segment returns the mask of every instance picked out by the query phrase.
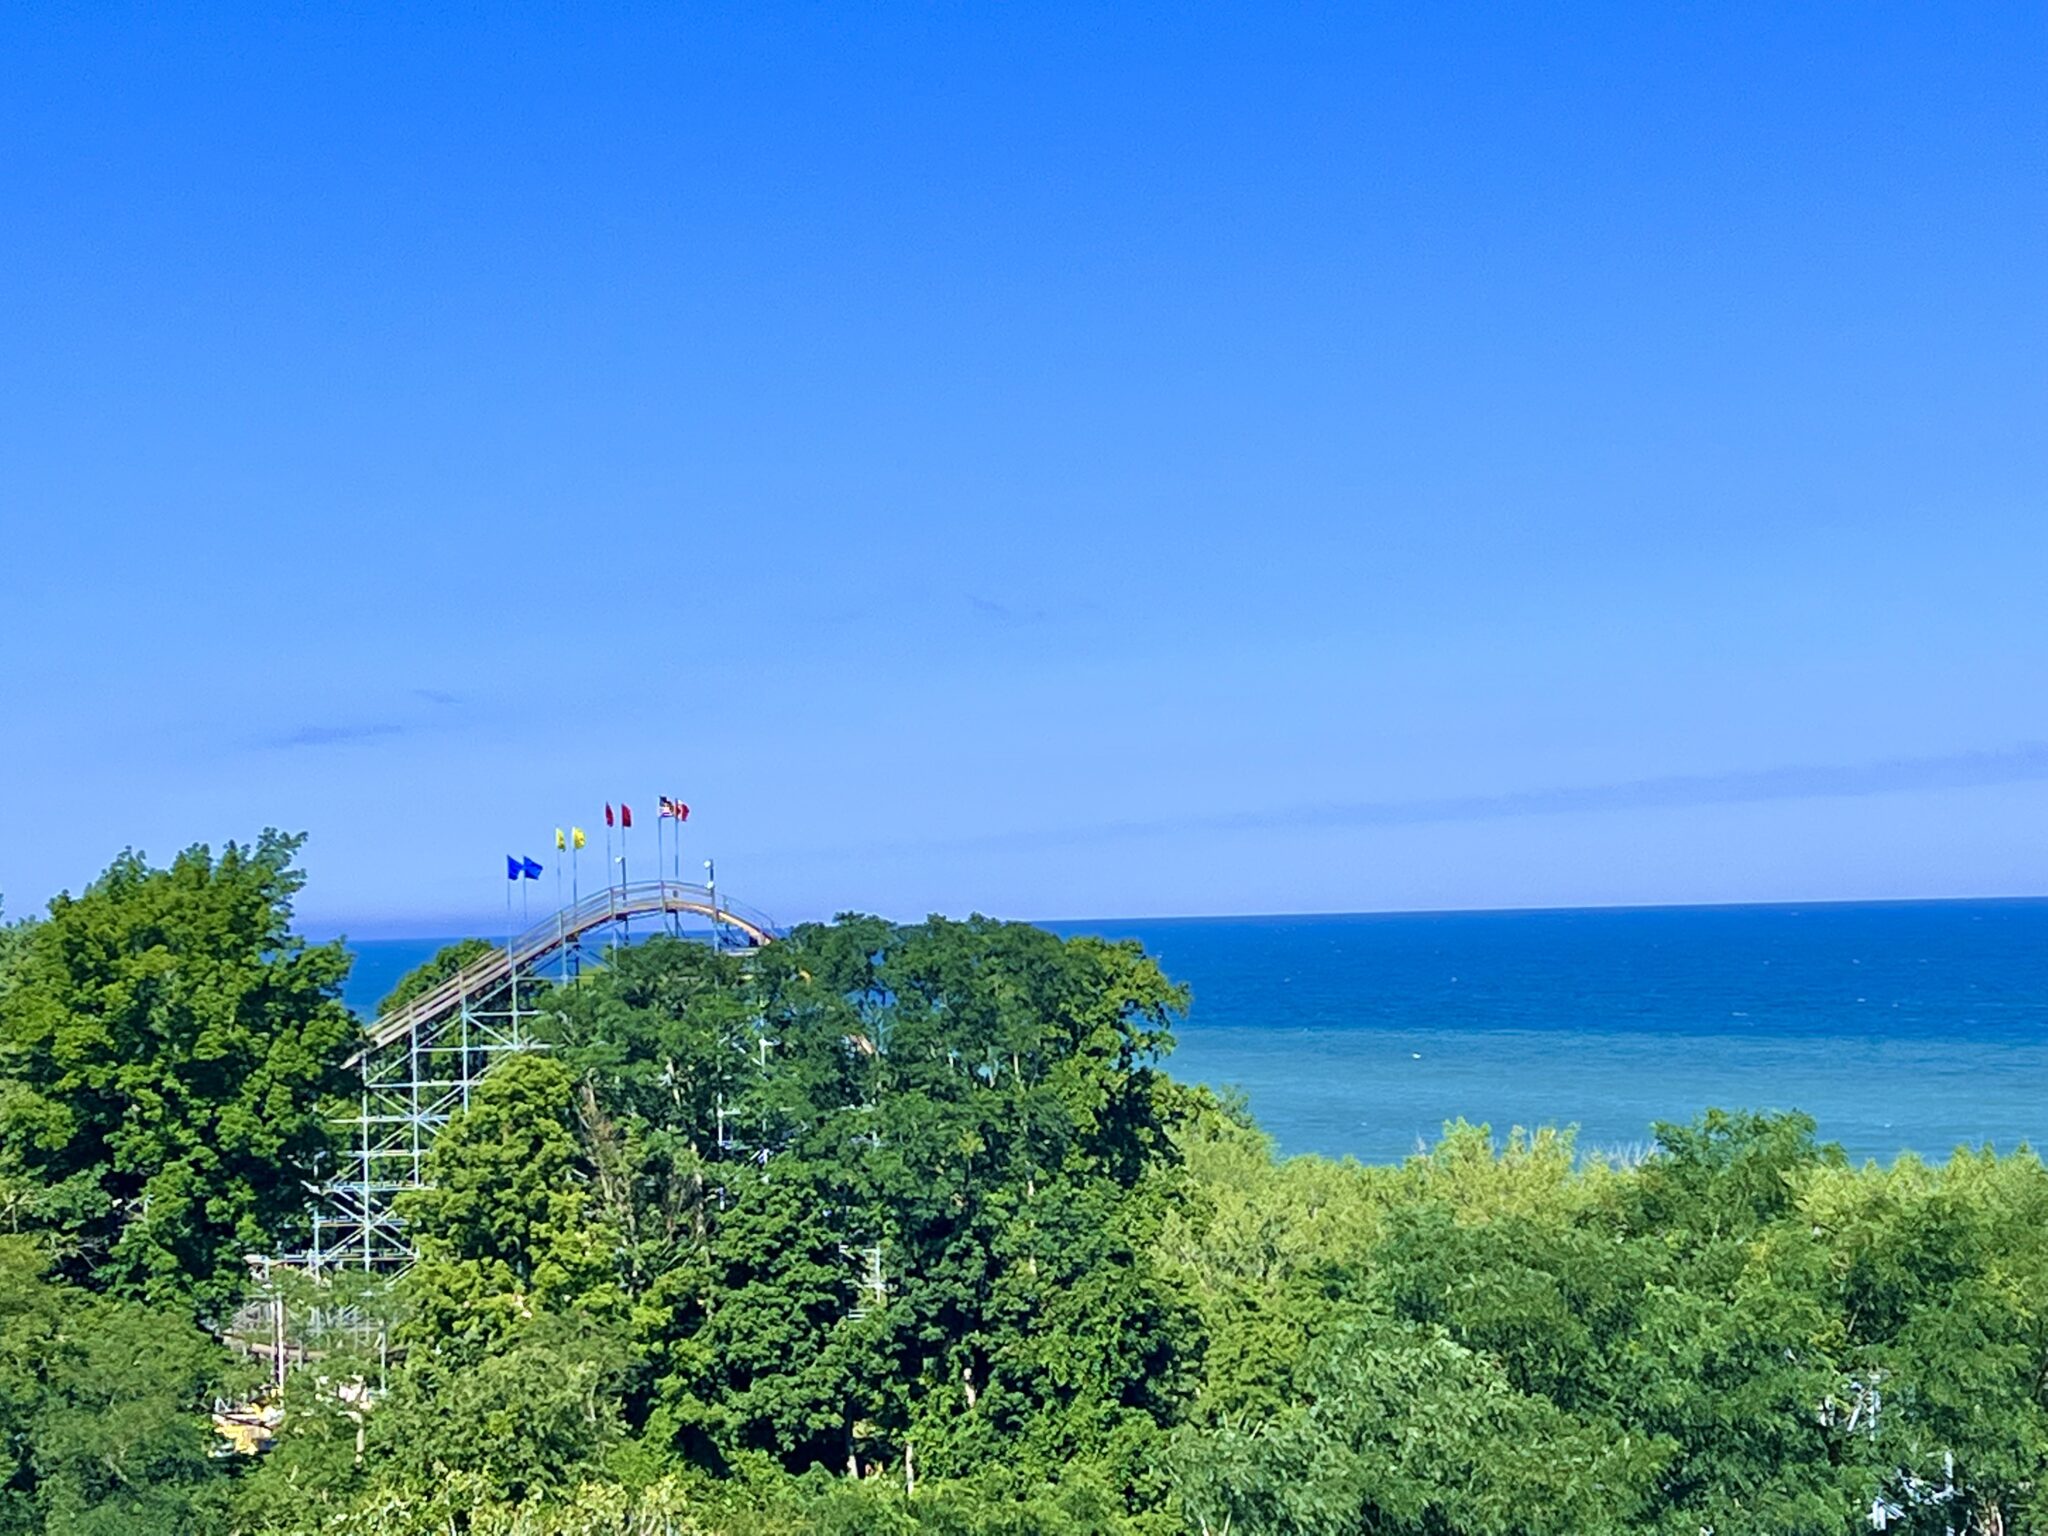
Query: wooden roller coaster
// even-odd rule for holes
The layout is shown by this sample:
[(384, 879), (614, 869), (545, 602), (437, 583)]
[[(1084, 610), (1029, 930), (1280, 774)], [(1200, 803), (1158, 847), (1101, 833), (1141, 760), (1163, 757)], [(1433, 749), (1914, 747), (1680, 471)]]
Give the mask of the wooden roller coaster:
[(575, 902), (376, 1019), (350, 1064), (361, 1078), (360, 1103), (335, 1126), (345, 1150), (330, 1176), (310, 1188), (312, 1223), (310, 1247), (288, 1261), (315, 1274), (345, 1269), (391, 1273), (407, 1267), (415, 1255), (393, 1206), (396, 1195), (422, 1185), (425, 1156), (439, 1128), (467, 1102), (474, 1087), (505, 1054), (536, 1048), (531, 1027), (547, 987), (601, 961), (606, 950), (654, 931), (702, 941), (723, 952), (747, 954), (772, 941), (776, 930), (767, 917), (731, 902), (712, 888), (670, 880), (616, 885)]

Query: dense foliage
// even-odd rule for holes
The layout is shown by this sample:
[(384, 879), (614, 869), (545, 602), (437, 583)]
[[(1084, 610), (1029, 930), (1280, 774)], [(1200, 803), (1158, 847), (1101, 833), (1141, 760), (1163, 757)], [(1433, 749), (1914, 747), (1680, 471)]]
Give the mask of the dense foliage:
[[(475, 1533), (959, 1533), (1515, 1536), (1615, 1533), (2048, 1533), (2048, 1170), (2028, 1151), (1854, 1168), (1800, 1117), (1707, 1113), (1628, 1165), (1578, 1155), (1568, 1136), (1450, 1127), (1436, 1149), (1394, 1167), (1279, 1158), (1240, 1111), (1157, 1070), (1186, 999), (1137, 948), (984, 920), (812, 925), (745, 959), (657, 937), (541, 1000), (542, 1049), (501, 1063), (431, 1149), (431, 1184), (404, 1206), (422, 1258), (397, 1287), (347, 1296), (360, 1326), (307, 1338), (317, 1357), (286, 1380), (278, 1434), (262, 1456), (221, 1455), (204, 1412), (215, 1395), (248, 1400), (261, 1373), (193, 1324), (226, 1325), (244, 1248), (284, 1246), (349, 1028), (335, 1029), (341, 956), (289, 935), (290, 840), (158, 869), (126, 856), (92, 890), (0, 940), (0, 1157), (10, 1232), (0, 1250), (0, 1530)], [(407, 983), (423, 988), (461, 961), (444, 952)]]
[(63, 1272), (93, 1288), (218, 1317), (241, 1284), (244, 1254), (275, 1249), (300, 1219), (303, 1185), (325, 1144), (320, 1100), (346, 1086), (341, 1064), (357, 1030), (336, 996), (349, 962), (341, 945), (309, 946), (290, 932), (291, 899), (303, 879), (290, 865), (298, 840), (267, 832), (252, 849), (230, 843), (217, 859), (204, 848), (188, 849), (164, 870), (126, 853), (80, 897), (59, 896), (9, 950), (0, 1000), (0, 1188), (15, 1228), (46, 1232)]

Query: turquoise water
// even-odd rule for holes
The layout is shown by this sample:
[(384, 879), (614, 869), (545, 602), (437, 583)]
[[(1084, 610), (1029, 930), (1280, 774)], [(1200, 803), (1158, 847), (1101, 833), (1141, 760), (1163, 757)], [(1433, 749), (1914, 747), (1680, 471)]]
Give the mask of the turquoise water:
[[(1195, 996), (1170, 1066), (1181, 1077), (1240, 1089), (1285, 1151), (1397, 1159), (1458, 1115), (1495, 1126), (1577, 1125), (1582, 1146), (1628, 1148), (1648, 1142), (1654, 1120), (1687, 1118), (1706, 1106), (1804, 1109), (1855, 1156), (1944, 1155), (1959, 1143), (2048, 1144), (2048, 900), (1115, 921), (1048, 924), (1058, 930), (1139, 938)], [(439, 940), (363, 943), (348, 999), (364, 1010)]]

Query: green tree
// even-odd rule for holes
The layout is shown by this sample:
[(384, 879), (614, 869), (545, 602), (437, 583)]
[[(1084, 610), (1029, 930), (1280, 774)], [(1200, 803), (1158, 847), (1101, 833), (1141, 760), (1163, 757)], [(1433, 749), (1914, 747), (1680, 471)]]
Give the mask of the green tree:
[[(1599, 1530), (1837, 1532), (1876, 1495), (1881, 1479), (1868, 1448), (1830, 1410), (1848, 1371), (1828, 1257), (1799, 1201), (1812, 1180), (1847, 1171), (1802, 1118), (1709, 1114), (1690, 1126), (1661, 1126), (1658, 1153), (1636, 1170), (1575, 1166), (1568, 1141), (1544, 1134), (1495, 1144), (1483, 1128), (1454, 1125), (1433, 1151), (1392, 1170), (1304, 1165), (1296, 1198), (1279, 1175), (1209, 1150), (1190, 1162), (1193, 1173), (1230, 1180), (1219, 1192), (1197, 1189), (1194, 1251), (1179, 1262), (1201, 1288), (1220, 1291), (1204, 1431), (1183, 1443), (1186, 1496), (1195, 1512), (1249, 1533), (1346, 1529), (1476, 1531)], [(1512, 1452), (1455, 1451), (1441, 1436), (1466, 1423), (1492, 1424), (1484, 1438), (1516, 1437)], [(1381, 1429), (1353, 1417), (1331, 1394), (1404, 1404)], [(1407, 1387), (1421, 1357), (1455, 1394), (1430, 1406)], [(1614, 1445), (1638, 1449), (1623, 1467), (1589, 1454)], [(1315, 1180), (1350, 1181), (1353, 1194), (1334, 1194)], [(1546, 1466), (1571, 1475), (1553, 1487)]]
[(601, 1474), (604, 1454), (624, 1436), (620, 1391), (627, 1361), (621, 1332), (600, 1316), (572, 1309), (521, 1316), (483, 1340), (449, 1347), (416, 1339), (384, 1402), (370, 1416), (368, 1444), (388, 1483), (411, 1489), (432, 1488), (452, 1475), (475, 1479), (490, 1497), (514, 1502), (554, 1495)]
[(1964, 1149), (1938, 1167), (1905, 1157), (1889, 1169), (1823, 1169), (1801, 1190), (1801, 1218), (1819, 1241), (1836, 1284), (1846, 1368), (1823, 1408), (1841, 1438), (1882, 1471), (1884, 1496), (1899, 1510), (1893, 1529), (1929, 1536), (1966, 1523), (1976, 1531), (2032, 1532), (2048, 1528), (2048, 1170), (2025, 1148), (2008, 1157)]
[(1349, 1327), (1320, 1346), (1303, 1402), (1255, 1433), (1227, 1429), (1184, 1446), (1183, 1497), (1202, 1531), (1236, 1530), (1251, 1536), (1474, 1536), (1601, 1536), (1644, 1530), (1658, 1504), (1658, 1480), (1669, 1448), (1605, 1420), (1572, 1415), (1542, 1396), (1517, 1390), (1500, 1364), (1434, 1330), (1378, 1320)]
[(424, 1187), (400, 1197), (399, 1211), (419, 1249), (420, 1259), (406, 1286), (417, 1313), (407, 1324), (414, 1338), (430, 1341), (476, 1334), (494, 1313), (518, 1317), (560, 1302), (591, 1306), (611, 1280), (616, 1242), (593, 1218), (586, 1163), (571, 1122), (573, 1081), (565, 1067), (549, 1055), (533, 1053), (507, 1058), (476, 1088), (470, 1104), (451, 1118), (428, 1154)]
[(620, 1392), (627, 1359), (621, 1294), (615, 1283), (617, 1241), (592, 1210), (587, 1164), (573, 1126), (572, 1077), (552, 1055), (518, 1054), (500, 1063), (443, 1131), (427, 1159), (427, 1186), (404, 1197), (399, 1209), (421, 1253), (402, 1285), (410, 1313), (399, 1333), (406, 1355), (388, 1402), (371, 1417), (370, 1443), (407, 1487), (429, 1486), (452, 1471), (479, 1478), (493, 1496), (516, 1500), (568, 1486), (594, 1471), (599, 1457), (623, 1432)]
[(43, 1532), (53, 1536), (116, 1536), (135, 1531), (178, 1533), (216, 1530), (226, 1494), (206, 1412), (215, 1394), (245, 1384), (247, 1373), (187, 1321), (114, 1298), (94, 1295), (45, 1276), (46, 1257), (33, 1239), (0, 1238), (0, 1531)]
[(1185, 998), (1137, 948), (978, 919), (901, 927), (854, 916), (801, 929), (744, 963), (665, 939), (637, 948), (557, 1001), (548, 1037), (578, 1080), (576, 1122), (606, 1230), (619, 1244), (643, 1362), (636, 1418), (658, 1442), (714, 1466), (765, 1452), (790, 1469), (899, 1467), (912, 1456), (941, 1478), (1008, 1456), (1042, 1475), (1082, 1453), (1119, 1459), (1132, 1497), (1151, 1462), (1142, 1446), (1192, 1393), (1195, 1316), (1154, 1271), (1151, 1234), (1174, 1195), (1173, 1150), (1161, 1105), (1169, 1089), (1152, 1065)]
[(116, 1293), (219, 1315), (242, 1283), (242, 1255), (289, 1245), (303, 1220), (303, 1186), (327, 1145), (321, 1101), (348, 1084), (344, 1060), (358, 1036), (337, 995), (350, 960), (338, 944), (310, 946), (291, 930), (291, 901), (303, 879), (292, 863), (302, 839), (266, 831), (253, 847), (229, 843), (216, 859), (204, 846), (188, 849), (162, 870), (126, 853), (79, 897), (59, 896), (27, 935), (0, 1000), (0, 1184), (33, 1194), (14, 1222), (47, 1228), (61, 1245), (67, 1274)]
[(15, 962), (24, 948), (34, 925), (31, 919), (4, 921), (4, 902), (0, 902), (0, 992), (6, 989)]

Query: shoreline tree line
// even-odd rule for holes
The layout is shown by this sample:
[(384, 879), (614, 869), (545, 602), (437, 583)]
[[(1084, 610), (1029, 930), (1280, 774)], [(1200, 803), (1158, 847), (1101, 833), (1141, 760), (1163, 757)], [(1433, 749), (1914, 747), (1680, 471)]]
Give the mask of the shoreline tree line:
[[(126, 852), (91, 886), (0, 934), (0, 1532), (419, 1533), (1053, 1536), (1425, 1536), (2048, 1531), (2048, 1172), (2029, 1150), (1854, 1166), (1801, 1116), (1708, 1111), (1627, 1164), (1578, 1155), (1568, 1134), (1450, 1126), (1434, 1148), (1394, 1166), (1280, 1157), (1240, 1106), (1164, 1070), (1188, 998), (1139, 947), (980, 918), (901, 925), (858, 915), (806, 926), (744, 959), (659, 936), (536, 999), (538, 1049), (497, 1066), (431, 1148), (429, 1184), (401, 1207), (421, 1258), (398, 1282), (327, 1294), (351, 1310), (275, 1391), (267, 1363), (231, 1346), (265, 1293), (248, 1257), (294, 1250), (363, 1025), (338, 1000), (350, 957), (293, 930), (299, 839), (268, 832), (251, 844), (188, 849), (162, 868)], [(218, 1403), (282, 1409), (260, 1454), (239, 1454), (215, 1428)], [(399, 984), (417, 991), (479, 951), (472, 940)]]

